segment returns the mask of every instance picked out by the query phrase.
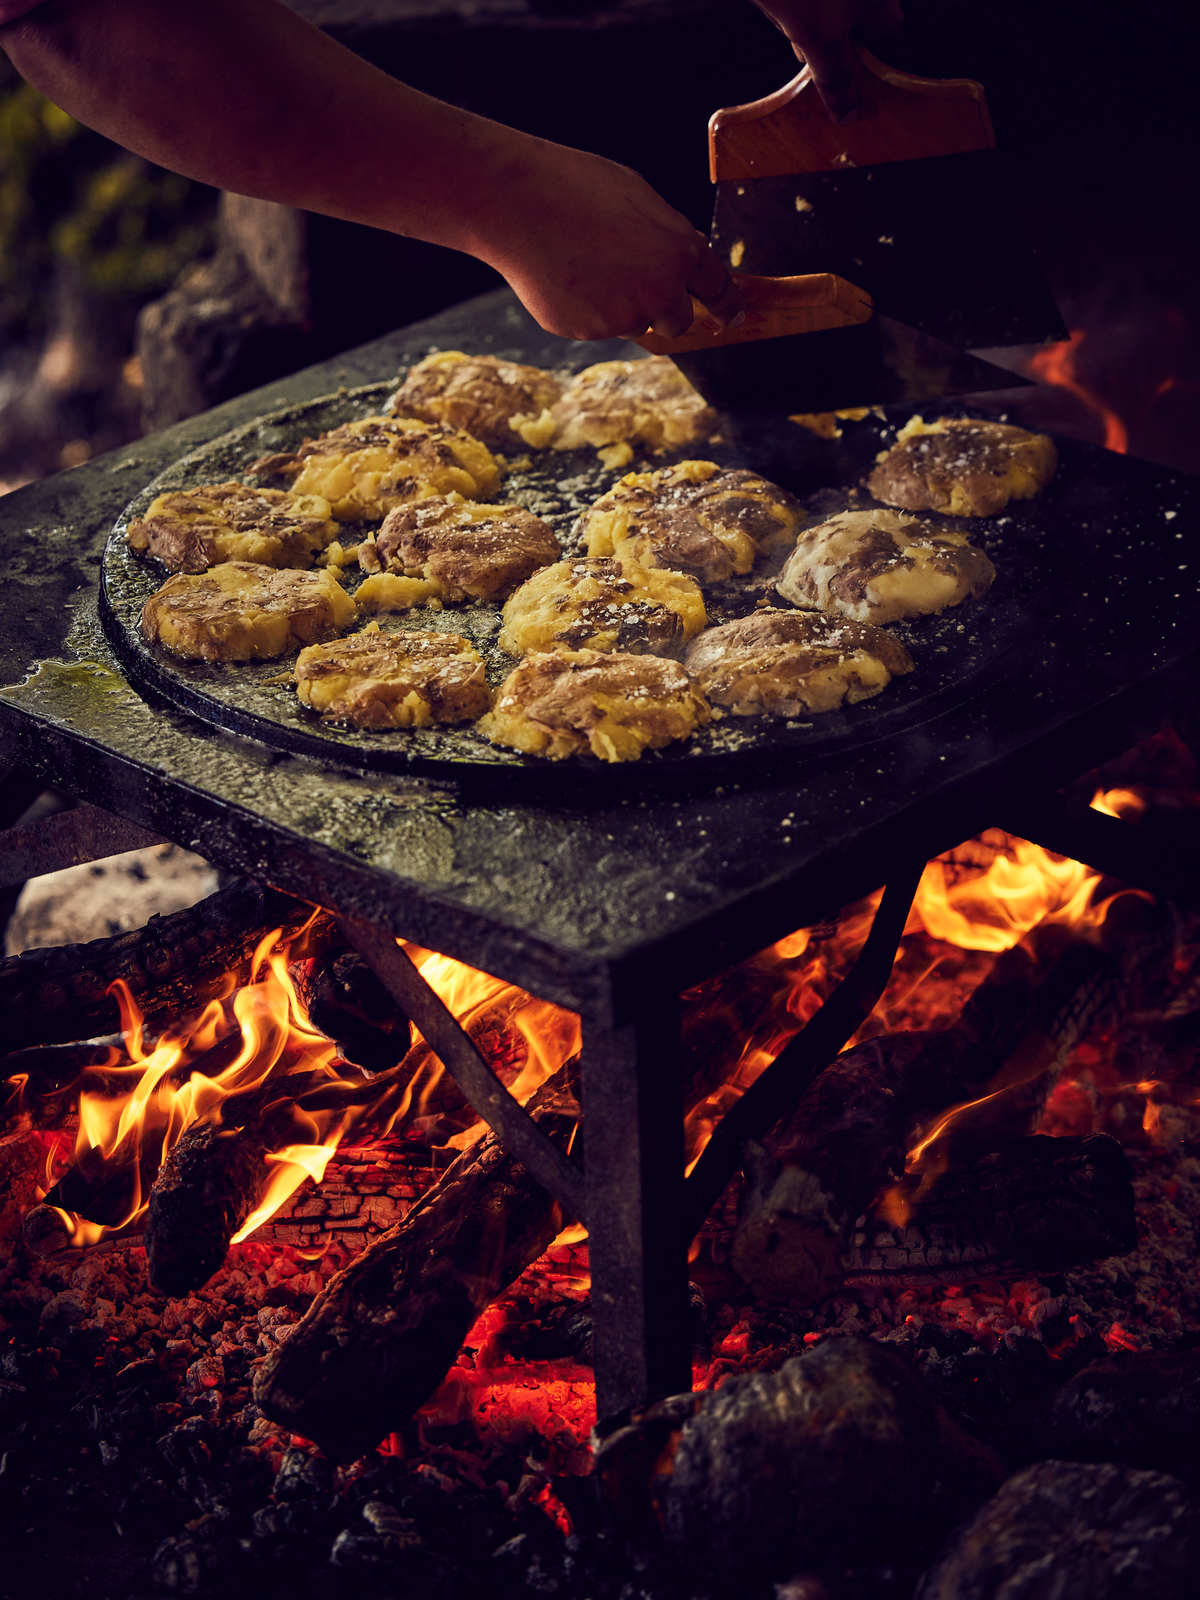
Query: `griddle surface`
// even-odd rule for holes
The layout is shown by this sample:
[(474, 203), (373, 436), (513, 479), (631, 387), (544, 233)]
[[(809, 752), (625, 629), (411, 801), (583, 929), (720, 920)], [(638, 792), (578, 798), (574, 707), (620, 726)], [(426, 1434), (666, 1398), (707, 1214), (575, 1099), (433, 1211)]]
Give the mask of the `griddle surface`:
[[(636, 763), (608, 764), (586, 755), (556, 763), (493, 744), (468, 726), (368, 732), (322, 719), (302, 705), (285, 677), (295, 657), (237, 664), (189, 662), (145, 641), (138, 625), (143, 604), (168, 575), (160, 563), (136, 557), (127, 544), (127, 528), (159, 493), (244, 477), (251, 462), (266, 453), (292, 450), (302, 441), (347, 421), (380, 412), (395, 383), (370, 385), (285, 408), (222, 435), (178, 461), (147, 484), (118, 517), (104, 554), (101, 615), (111, 642), (135, 684), (232, 732), (293, 752), (312, 754), (364, 772), (406, 772), (486, 784), (489, 791), (532, 796), (601, 791), (614, 795), (665, 787), (688, 791), (694, 784), (794, 772), (831, 751), (854, 750), (921, 725), (995, 678), (1009, 652), (1037, 647), (1030, 598), (1047, 581), (1043, 556), (1056, 509), (1051, 495), (1049, 520), (1040, 502), (997, 518), (936, 520), (965, 531), (994, 558), (999, 577), (987, 596), (918, 622), (892, 626), (917, 663), (912, 674), (894, 680), (881, 694), (841, 711), (806, 718), (726, 717), (699, 730), (687, 741), (647, 753)], [(790, 424), (754, 439), (697, 448), (692, 454), (729, 464), (756, 465), (749, 457), (773, 455), (814, 517), (870, 501), (855, 486), (910, 411), (846, 424), (840, 449)], [(593, 450), (534, 453), (507, 475), (500, 498), (524, 504), (551, 523), (566, 555), (582, 553), (572, 529), (580, 512), (626, 472), (663, 464), (662, 456), (617, 470), (605, 468)], [(379, 618), (384, 631), (433, 628), (464, 634), (480, 649), (495, 687), (516, 663), (496, 646), (500, 609), (487, 605), (454, 605), (439, 611), (423, 608)], [(705, 589), (712, 624), (751, 611), (764, 579), (782, 560), (754, 573), (755, 588), (737, 580)], [(342, 574), (351, 593), (363, 577), (355, 565)]]

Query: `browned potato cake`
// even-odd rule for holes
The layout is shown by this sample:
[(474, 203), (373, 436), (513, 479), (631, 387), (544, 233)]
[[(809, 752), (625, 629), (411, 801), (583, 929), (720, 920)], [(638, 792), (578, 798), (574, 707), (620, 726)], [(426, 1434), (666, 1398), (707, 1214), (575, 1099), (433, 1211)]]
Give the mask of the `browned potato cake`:
[(571, 379), (551, 414), (554, 449), (609, 446), (623, 444), (653, 451), (686, 447), (709, 437), (716, 424), (716, 415), (670, 359), (664, 356), (649, 356), (643, 359), (610, 361), (591, 365)]
[(175, 574), (144, 604), (141, 626), (145, 637), (176, 655), (190, 659), (232, 662), (276, 658), (299, 646), (322, 640), (349, 626), (356, 617), (355, 601), (343, 590), (333, 570), (304, 571), (274, 568), (246, 562), (231, 562), (214, 565), (202, 574)]
[(684, 664), (712, 703), (742, 715), (764, 714), (789, 717), (828, 712), (880, 693), (894, 676), (912, 671), (913, 663), (901, 643), (879, 628), (818, 613), (765, 609), (705, 631), (689, 646)]
[(635, 760), (646, 750), (686, 738), (711, 715), (706, 702), (677, 662), (650, 655), (634, 655), (586, 650), (531, 654), (522, 661), (499, 689), (492, 711), (478, 723), (479, 730), (494, 742), (555, 760), (587, 752), (607, 762)]
[(971, 545), (962, 533), (937, 528), (912, 516), (885, 508), (840, 513), (802, 532), (775, 585), (780, 595), (796, 606), (882, 625), (904, 618), (931, 614), (986, 592), (996, 573), (987, 555)]
[(931, 423), (916, 415), (900, 431), (892, 447), (881, 454), (866, 484), (871, 494), (884, 503), (910, 510), (932, 509), (954, 515), (983, 516), (997, 513), (1012, 500), (1031, 498), (1049, 482), (1058, 460), (1053, 442), (1047, 435), (1031, 433), (1016, 426), (985, 420), (940, 417)]
[(375, 416), (347, 423), (301, 445), (295, 453), (261, 457), (251, 471), (290, 480), (293, 494), (315, 494), (325, 498), (338, 521), (377, 520), (397, 505), (427, 498), (456, 494), (468, 499), (486, 499), (497, 491), (501, 470), (485, 443), (449, 425), (404, 417)]
[(358, 561), (365, 571), (395, 573), (428, 581), (431, 593), (447, 601), (501, 599), (543, 565), (559, 560), (561, 550), (550, 526), (524, 507), (430, 500), (396, 508), (388, 514), (375, 540), (361, 544)]
[(324, 717), (367, 729), (410, 728), (475, 719), (488, 708), (490, 700), (483, 660), (471, 644), (459, 634), (430, 630), (382, 633), (375, 624), (360, 633), (302, 650), (296, 662), (295, 677), (299, 699)]
[(688, 573), (705, 583), (748, 573), (765, 550), (782, 542), (790, 542), (803, 517), (800, 505), (787, 491), (744, 469), (723, 469), (711, 461), (687, 460), (656, 471), (629, 473), (585, 512), (578, 525), (590, 556), (611, 556)]
[(537, 441), (537, 429), (526, 439), (520, 429), (538, 420), (554, 406), (563, 392), (563, 381), (548, 371), (489, 355), (471, 356), (455, 350), (430, 354), (412, 368), (388, 404), (388, 412), (449, 424), (465, 430), (497, 450), (511, 450)]
[(614, 558), (574, 558), (541, 568), (510, 597), (503, 610), (499, 646), (512, 655), (559, 648), (657, 654), (671, 654), (705, 626), (707, 617), (699, 585), (684, 574), (640, 566)]
[(130, 524), (127, 536), (131, 550), (157, 559), (174, 572), (197, 573), (224, 561), (247, 561), (274, 567), (306, 567), (339, 533), (327, 500), (317, 495), (300, 495), (232, 482), (164, 493), (154, 499), (144, 517)]

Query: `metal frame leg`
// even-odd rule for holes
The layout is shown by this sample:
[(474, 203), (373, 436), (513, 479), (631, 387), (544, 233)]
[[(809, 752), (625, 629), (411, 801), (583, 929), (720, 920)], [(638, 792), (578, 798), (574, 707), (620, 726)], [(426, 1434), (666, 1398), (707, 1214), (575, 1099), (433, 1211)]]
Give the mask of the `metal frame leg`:
[(584, 1020), (582, 1059), (584, 1167), (587, 1196), (597, 1415), (601, 1423), (633, 1405), (691, 1389), (687, 1326), (687, 1242), (683, 1221), (684, 1150), (678, 1000), (666, 994), (655, 997), (634, 1023), (612, 1029)]

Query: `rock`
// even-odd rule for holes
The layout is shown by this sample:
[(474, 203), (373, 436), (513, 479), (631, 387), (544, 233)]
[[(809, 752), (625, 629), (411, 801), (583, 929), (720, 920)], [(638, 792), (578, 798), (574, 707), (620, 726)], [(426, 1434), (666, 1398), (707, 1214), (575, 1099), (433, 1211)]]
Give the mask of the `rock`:
[(955, 1536), (919, 1585), (917, 1600), (1067, 1600), (1090, 1596), (1124, 1600), (1186, 1600), (1195, 1593), (1194, 1565), (1200, 1552), (1195, 1514), (1183, 1485), (1173, 1477), (1113, 1465), (1045, 1461), (1014, 1475)]
[(1172, 1352), (1125, 1352), (1090, 1364), (1075, 1375), (1054, 1397), (1047, 1433), (1050, 1452), (1065, 1458), (1109, 1461), (1188, 1474), (1200, 1466), (1196, 1447), (1200, 1434), (1200, 1350)]
[(940, 1411), (905, 1358), (887, 1346), (864, 1338), (829, 1338), (774, 1372), (733, 1378), (716, 1391), (664, 1401), (603, 1442), (597, 1456), (597, 1472), (608, 1503), (627, 1511), (640, 1494), (669, 1549), (698, 1574), (720, 1581), (785, 1580), (838, 1559), (874, 1558), (926, 1535), (924, 1513), (945, 1464), (939, 1444)]

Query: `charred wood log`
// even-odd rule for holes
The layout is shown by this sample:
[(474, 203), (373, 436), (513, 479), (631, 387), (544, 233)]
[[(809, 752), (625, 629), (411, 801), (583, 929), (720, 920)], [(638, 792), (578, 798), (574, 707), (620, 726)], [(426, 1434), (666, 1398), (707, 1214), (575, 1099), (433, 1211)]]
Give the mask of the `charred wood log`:
[(223, 1122), (197, 1124), (182, 1136), (159, 1169), (150, 1194), (144, 1233), (150, 1282), (165, 1296), (183, 1295), (207, 1282), (225, 1260), (231, 1238), (255, 1206), (269, 1171), (266, 1158), (274, 1146), (263, 1124), (252, 1129), (228, 1127)]
[(436, 1160), (423, 1150), (418, 1152), (385, 1145), (339, 1149), (334, 1155), (319, 1185), (306, 1185), (273, 1217), (254, 1233), (254, 1239), (291, 1245), (302, 1250), (320, 1249), (332, 1241), (362, 1248), (399, 1223), (419, 1198), (429, 1190), (456, 1157), (453, 1151), (437, 1153)]
[[(493, 1133), (462, 1154), (397, 1227), (371, 1245), (325, 1287), (288, 1339), (261, 1367), (254, 1396), (264, 1413), (317, 1442), (330, 1456), (352, 1460), (409, 1417), (438, 1386), (478, 1313), (547, 1248), (563, 1224), (560, 1206), (501, 1145)], [(546, 1081), (525, 1107), (542, 1132), (566, 1150), (579, 1117), (570, 1063)]]
[(144, 1234), (152, 1286), (171, 1297), (188, 1293), (204, 1284), (223, 1264), (231, 1239), (264, 1197), (274, 1171), (268, 1155), (292, 1143), (304, 1143), (307, 1118), (320, 1114), (343, 1119), (357, 1111), (356, 1134), (360, 1138), (374, 1127), (388, 1124), (411, 1085), (412, 1072), (400, 1066), (371, 1080), (348, 1063), (340, 1064), (345, 1075), (332, 1079), (319, 1072), (272, 1078), (259, 1090), (227, 1099), (217, 1121), (197, 1123), (183, 1133), (159, 1169), (150, 1190)]
[(1027, 1130), (1040, 1106), (1045, 1087), (1088, 1031), (1133, 993), (1133, 982), (1151, 950), (1161, 967), (1166, 951), (1164, 918), (1151, 903), (1126, 895), (1096, 943), (1056, 925), (1040, 927), (1003, 955), (967, 1002), (955, 1026), (933, 1032), (881, 1035), (838, 1056), (800, 1099), (794, 1111), (747, 1160), (749, 1187), (731, 1252), (734, 1268), (758, 1297), (798, 1305), (812, 1304), (840, 1283), (853, 1222), (885, 1185), (904, 1172), (909, 1135), (916, 1119), (992, 1092), (996, 1099), (965, 1122), (959, 1140), (971, 1140), (971, 1159), (989, 1144)]
[[(198, 1289), (220, 1266), (231, 1238), (262, 1199), (273, 1174), (267, 1154), (288, 1144), (308, 1142), (303, 1129), (307, 1116), (353, 1124), (355, 1139), (389, 1130), (400, 1117), (419, 1113), (427, 1138), (439, 1145), (475, 1121), (475, 1115), (452, 1076), (444, 1072), (426, 1043), (404, 1055), (411, 1028), (369, 968), (357, 956), (344, 959), (331, 989), (370, 1006), (372, 1037), (359, 1036), (376, 1062), (403, 1054), (397, 1063), (368, 1076), (356, 1061), (341, 1063), (341, 1076), (299, 1080), (275, 1075), (257, 1092), (232, 1098), (221, 1107), (219, 1128), (193, 1127), (182, 1136), (152, 1183), (145, 1233), (151, 1282), (170, 1296)], [(502, 1083), (515, 1078), (526, 1061), (526, 1046), (510, 1023), (511, 997), (483, 1006), (470, 1020), (471, 1037)], [(339, 1021), (327, 1006), (320, 1011), (320, 1026)], [(317, 975), (316, 993), (322, 993), (322, 978)]]
[[(446, 1169), (447, 1159), (431, 1165), (428, 1154), (386, 1144), (341, 1148), (334, 1153), (319, 1186), (304, 1184), (277, 1212), (254, 1231), (253, 1241), (319, 1251), (334, 1243), (361, 1248), (397, 1224)], [(23, 1230), (24, 1247), (36, 1255), (58, 1254), (71, 1246), (71, 1227), (61, 1211), (46, 1203), (30, 1207), (25, 1199), (16, 1222)], [(146, 1212), (90, 1249), (101, 1252), (145, 1245)], [(38, 1146), (30, 1170), (42, 1170), (44, 1154)], [(4, 1169), (7, 1174), (13, 1163), (7, 1154)]]
[(923, 1191), (914, 1221), (890, 1226), (875, 1213), (855, 1230), (844, 1265), (847, 1276), (858, 1280), (876, 1277), (948, 1280), (955, 1276), (1017, 1268), (1051, 1272), (1136, 1248), (1137, 1237), (1134, 1196), (1130, 1169), (1118, 1142), (1102, 1134), (1083, 1138), (1033, 1135), (972, 1162), (952, 1166)]
[[(506, 1155), (493, 1134), (462, 1155), (397, 1228), (375, 1242), (323, 1292), (287, 1342), (261, 1370), (255, 1393), (264, 1412), (316, 1441), (331, 1454), (350, 1457), (373, 1445), (382, 1433), (405, 1422), (444, 1376), (476, 1315), (543, 1252), (565, 1221), (560, 1207), (519, 1161)], [(728, 1074), (730, 1019), (715, 1025), (709, 1009), (699, 1005), (685, 1012), (682, 1031), (686, 1108), (710, 1094)], [(576, 1122), (571, 1063), (545, 1083), (525, 1108), (554, 1141), (566, 1149)], [(764, 970), (752, 991), (757, 1003), (742, 1006), (735, 1038), (754, 1040), (754, 1025), (779, 997), (780, 972)]]
[(0, 962), (0, 1008), (5, 1016), (7, 1045), (13, 1050), (91, 1038), (118, 1028), (122, 1018), (109, 986), (123, 979), (149, 1024), (201, 1007), (226, 989), (230, 973), (243, 969), (261, 938), (275, 927), (296, 931), (313, 915), (313, 908), (289, 895), (248, 882), (238, 882), (185, 910), (152, 918), (143, 929), (83, 944), (28, 951)]
[(355, 953), (345, 953), (326, 966), (317, 977), (308, 1013), (315, 1026), (337, 1043), (344, 1056), (368, 1072), (380, 1072), (395, 1066), (406, 1054), (413, 1039), (410, 1021), (399, 1012), (396, 1002), (366, 961)]
[(1195, 1515), (1185, 1486), (1174, 1477), (1112, 1465), (1043, 1461), (1012, 1476), (955, 1537), (919, 1585), (918, 1600), (993, 1600), (999, 1594), (1029, 1600), (1057, 1600), (1060, 1596), (1119, 1595), (1134, 1600), (1181, 1600), (1195, 1593), (1195, 1564), (1200, 1554)]
[[(67, 1247), (72, 1231), (55, 1206), (111, 1228), (121, 1224), (131, 1208), (131, 1196), (149, 1191), (149, 1213), (143, 1229), (152, 1284), (166, 1294), (180, 1295), (199, 1287), (220, 1267), (232, 1236), (261, 1201), (274, 1174), (270, 1152), (311, 1139), (306, 1116), (353, 1125), (355, 1139), (386, 1130), (400, 1114), (418, 1116), (433, 1142), (444, 1142), (475, 1119), (456, 1083), (423, 1043), (395, 1065), (369, 1076), (353, 1061), (331, 1065), (336, 1075), (287, 1072), (287, 1052), (264, 1085), (223, 1101), (214, 1121), (194, 1125), (183, 1134), (160, 1167), (154, 1147), (147, 1143), (133, 1172), (129, 1160), (83, 1156), (46, 1197), (47, 1206), (30, 1218), (25, 1233), (28, 1247), (43, 1254)], [(373, 1038), (360, 1035), (382, 1061), (404, 1051), (411, 1028), (359, 957), (338, 958), (335, 978), (326, 983), (330, 964), (307, 960), (292, 970), (300, 988), (311, 996), (327, 995), (320, 1019), (331, 1024), (346, 1017), (327, 1001), (350, 995), (369, 1009)], [(512, 997), (505, 996), (482, 1005), (470, 1018), (471, 1035), (502, 1082), (515, 1078), (526, 1062), (527, 1046), (511, 1024)], [(201, 1057), (181, 1060), (179, 1076), (201, 1069), (211, 1078), (242, 1047), (236, 1030)]]
[[(140, 1206), (162, 1164), (169, 1117), (156, 1122), (151, 1118), (134, 1137), (124, 1139), (112, 1149), (88, 1148), (81, 1151), (44, 1197), (47, 1205), (79, 1214), (89, 1222), (117, 1228)], [(232, 1030), (201, 1054), (182, 1053), (176, 1068), (161, 1075), (156, 1086), (170, 1091), (195, 1074), (216, 1078), (237, 1059), (244, 1046), (240, 1030)], [(120, 1098), (129, 1094), (129, 1082), (109, 1067), (94, 1065), (72, 1087), (71, 1104), (82, 1090), (93, 1088), (98, 1095)], [(292, 1074), (289, 1082), (297, 1094), (315, 1081), (309, 1076)], [(280, 1078), (287, 1076), (288, 1053), (286, 1049), (275, 1067)], [(279, 1100), (281, 1093), (273, 1088), (268, 1092), (269, 1100)]]
[(648, 1408), (599, 1444), (596, 1461), (597, 1482), (613, 1515), (637, 1544), (663, 1542), (670, 1555), (705, 1584), (737, 1583), (739, 1591), (862, 1554), (864, 1507), (869, 1507), (871, 1548), (885, 1561), (928, 1537), (928, 1509), (939, 1480), (953, 1477), (986, 1495), (1000, 1478), (993, 1461), (949, 1424), (907, 1360), (894, 1349), (868, 1339), (831, 1337), (772, 1372), (730, 1378), (717, 1390), (671, 1398)]
[(68, 1118), (82, 1090), (102, 1088), (102, 1070), (128, 1062), (124, 1039), (117, 1033), (100, 1038), (46, 1045), (15, 1051), (3, 1058), (0, 1086), (0, 1130), (14, 1130), (24, 1127), (56, 1127)]

